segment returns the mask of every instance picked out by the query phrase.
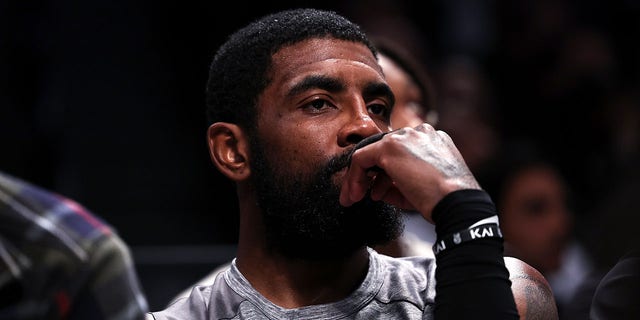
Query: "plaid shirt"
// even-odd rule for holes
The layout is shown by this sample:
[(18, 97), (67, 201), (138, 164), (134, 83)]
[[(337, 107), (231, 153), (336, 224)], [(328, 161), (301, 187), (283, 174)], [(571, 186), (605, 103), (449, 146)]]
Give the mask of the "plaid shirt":
[(128, 247), (105, 222), (74, 201), (0, 172), (0, 319), (144, 319), (144, 315), (148, 310), (147, 301), (141, 289)]

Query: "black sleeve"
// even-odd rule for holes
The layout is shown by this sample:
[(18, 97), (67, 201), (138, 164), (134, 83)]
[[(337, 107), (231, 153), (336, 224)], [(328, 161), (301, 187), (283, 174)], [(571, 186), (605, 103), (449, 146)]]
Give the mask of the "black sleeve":
[[(435, 315), (436, 319), (519, 319), (508, 271), (504, 263), (502, 238), (491, 237), (467, 241), (439, 252), (436, 257), (436, 282)], [(436, 232), (439, 238), (467, 228), (482, 219), (496, 215), (496, 209), (488, 194), (481, 190), (459, 190), (448, 195), (440, 201), (434, 209), (432, 217), (436, 226)]]

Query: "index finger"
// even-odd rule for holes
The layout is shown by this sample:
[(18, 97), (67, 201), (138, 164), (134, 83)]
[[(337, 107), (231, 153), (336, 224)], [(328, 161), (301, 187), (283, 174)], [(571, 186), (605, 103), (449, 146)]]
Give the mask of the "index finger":
[[(362, 199), (368, 190), (372, 179), (376, 172), (382, 170), (374, 164), (376, 160), (362, 156), (360, 150), (381, 139), (389, 132), (385, 132), (370, 136), (364, 139), (357, 144), (349, 157), (349, 166), (343, 182), (340, 197), (340, 203), (344, 206), (349, 206)], [(354, 155), (358, 151), (358, 161), (353, 161)]]

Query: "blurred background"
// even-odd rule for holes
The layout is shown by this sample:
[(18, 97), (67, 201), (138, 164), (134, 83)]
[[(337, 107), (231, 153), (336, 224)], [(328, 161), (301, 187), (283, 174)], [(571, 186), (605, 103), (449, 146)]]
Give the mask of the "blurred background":
[(479, 179), (490, 184), (502, 151), (522, 140), (547, 155), (566, 180), (573, 219), (572, 233), (595, 265), (609, 266), (617, 257), (612, 234), (639, 220), (619, 198), (636, 200), (640, 135), (640, 0), (546, 0), (524, 1), (469, 0), (393, 1), (389, 0), (228, 2), (202, 1), (103, 1), (40, 1), (0, 0), (0, 169), (77, 200), (108, 221), (130, 246), (152, 310), (164, 307), (171, 297), (235, 254), (237, 220), (235, 190), (211, 165), (205, 141), (204, 90), (209, 62), (217, 48), (231, 32), (266, 13), (285, 8), (308, 6), (339, 11), (373, 34), (391, 36), (423, 61), (435, 86), (440, 128), (449, 132)]

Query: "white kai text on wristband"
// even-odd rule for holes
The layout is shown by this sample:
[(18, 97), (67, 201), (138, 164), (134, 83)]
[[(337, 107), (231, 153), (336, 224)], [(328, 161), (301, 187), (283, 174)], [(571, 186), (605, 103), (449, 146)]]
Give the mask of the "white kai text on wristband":
[(462, 231), (456, 232), (437, 240), (433, 247), (434, 254), (436, 255), (445, 250), (458, 245), (462, 243), (474, 240), (488, 238), (501, 238), (503, 237), (498, 223), (489, 223), (477, 224), (477, 223)]

